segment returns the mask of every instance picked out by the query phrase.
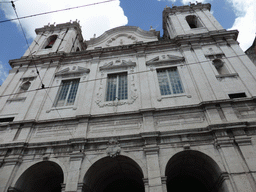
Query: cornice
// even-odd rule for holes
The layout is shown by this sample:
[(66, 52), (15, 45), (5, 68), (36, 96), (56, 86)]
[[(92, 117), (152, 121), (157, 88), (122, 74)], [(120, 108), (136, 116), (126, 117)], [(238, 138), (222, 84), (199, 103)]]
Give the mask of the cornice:
[(68, 61), (72, 60), (76, 61), (84, 59), (91, 59), (96, 56), (100, 58), (116, 55), (136, 54), (139, 50), (144, 50), (145, 54), (149, 52), (157, 50), (157, 51), (170, 50), (171, 48), (176, 49), (182, 46), (186, 46), (189, 44), (194, 45), (192, 44), (197, 44), (205, 42), (209, 43), (210, 40), (215, 44), (217, 39), (223, 41), (227, 40), (229, 44), (233, 41), (235, 44), (238, 34), (238, 30), (232, 30), (228, 31), (224, 30), (219, 31), (215, 31), (193, 35), (186, 35), (178, 36), (173, 39), (163, 40), (145, 43), (131, 44), (129, 45), (117, 46), (105, 48), (69, 53), (54, 53), (43, 55), (30, 57), (22, 57), (19, 59), (10, 60), (9, 63), (12, 67), (23, 65), (29, 65), (33, 66), (34, 64), (39, 65), (52, 65), (57, 62)]
[[(173, 111), (182, 110), (187, 109), (185, 110), (198, 109), (204, 109), (204, 107), (209, 107), (214, 106), (217, 104), (227, 104), (244, 102), (249, 101), (255, 101), (256, 98), (238, 98), (236, 99), (231, 99), (217, 100), (201, 102), (202, 103), (191, 105), (186, 105), (173, 107), (157, 108), (139, 109), (141, 110), (123, 112), (117, 113), (110, 113), (93, 115), (89, 114), (85, 115), (71, 117), (63, 119), (59, 118), (43, 120), (31, 120), (15, 121), (8, 123), (8, 125), (12, 126), (13, 128), (17, 125), (27, 123), (25, 124), (38, 125), (48, 123), (60, 122), (60, 121), (64, 122), (71, 121), (76, 121), (77, 124), (80, 120), (86, 119), (86, 121), (91, 119), (92, 118), (97, 118), (118, 116), (133, 115), (141, 115), (142, 113), (149, 112), (157, 113), (158, 112)], [(212, 125), (208, 128), (214, 128), (214, 126), (220, 126), (218, 125)], [(1, 127), (6, 127), (7, 124), (4, 125), (0, 126)], [(242, 122), (243, 125), (246, 122)], [(220, 125), (224, 125), (223, 123)]]
[(80, 24), (76, 21), (72, 22), (69, 22), (55, 25), (53, 24), (45, 25), (44, 27), (35, 29), (36, 34), (41, 33), (39, 32), (52, 31), (59, 30), (63, 29), (74, 28), (79, 32), (80, 35), (81, 33), (81, 29)]
[(211, 9), (211, 5), (210, 3), (204, 4), (200, 3), (194, 4), (195, 3), (190, 3), (190, 5), (178, 6), (173, 6), (172, 8), (168, 7), (164, 8), (163, 14), (170, 13), (175, 14), (173, 13), (180, 12), (188, 12), (198, 10), (206, 9), (210, 11)]

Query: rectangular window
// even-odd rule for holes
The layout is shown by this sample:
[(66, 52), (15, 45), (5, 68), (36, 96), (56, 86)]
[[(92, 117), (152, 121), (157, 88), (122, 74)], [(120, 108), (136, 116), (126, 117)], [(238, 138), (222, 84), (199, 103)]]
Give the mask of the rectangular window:
[(75, 101), (76, 96), (79, 83), (79, 79), (75, 79), (73, 80), (66, 80), (62, 81), (55, 103), (54, 107), (68, 106), (73, 105)]
[(157, 70), (157, 74), (160, 88), (161, 94), (162, 95), (167, 95), (184, 93), (184, 92), (179, 74), (177, 68), (171, 68), (167, 69), (161, 69)]
[(114, 74), (108, 75), (107, 84), (107, 90), (106, 101), (113, 101), (117, 99), (118, 100), (124, 100), (128, 98), (127, 89), (127, 73), (122, 73), (120, 74)]

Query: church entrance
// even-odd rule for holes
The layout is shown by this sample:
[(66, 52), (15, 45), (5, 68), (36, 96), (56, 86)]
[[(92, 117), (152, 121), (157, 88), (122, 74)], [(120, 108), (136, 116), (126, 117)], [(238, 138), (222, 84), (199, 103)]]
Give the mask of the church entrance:
[(53, 162), (47, 161), (43, 162), (41, 162), (34, 165), (30, 167), (22, 174), (18, 180), (15, 185), (15, 189), (18, 191), (23, 192), (61, 192), (61, 183), (63, 183), (63, 172), (60, 166)]
[(138, 164), (131, 159), (127, 157), (123, 156), (118, 156), (113, 158), (109, 157), (104, 158), (99, 160), (90, 167), (86, 174), (84, 178), (84, 192), (129, 192), (133, 191), (140, 192), (144, 192), (143, 175), (142, 171)]
[(177, 191), (182, 192), (192, 191), (203, 192), (216, 192), (225, 191), (222, 185), (221, 181), (221, 173), (220, 169), (216, 163), (208, 156), (200, 152), (196, 151), (184, 151), (175, 155), (171, 158), (167, 164), (165, 173), (167, 177), (167, 192), (173, 192)]

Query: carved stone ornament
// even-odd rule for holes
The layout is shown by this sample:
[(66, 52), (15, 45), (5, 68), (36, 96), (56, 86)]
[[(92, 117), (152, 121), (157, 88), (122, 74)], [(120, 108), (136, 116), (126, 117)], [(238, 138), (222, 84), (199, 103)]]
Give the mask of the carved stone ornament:
[(110, 40), (109, 39), (105, 45), (108, 47), (112, 45), (113, 44), (118, 45), (131, 44), (135, 44), (138, 40), (135, 36), (128, 34), (120, 34), (116, 35), (114, 38), (113, 36)]
[(155, 57), (151, 59), (146, 62), (146, 65), (150, 65), (148, 66), (152, 65), (171, 64), (180, 63), (185, 61), (185, 58), (180, 56), (170, 55), (166, 54), (168, 55), (163, 55)]
[(56, 73), (55, 74), (56, 77), (75, 77), (84, 75), (89, 73), (90, 71), (90, 69), (79, 66), (77, 66), (73, 65), (75, 66), (70, 66), (63, 69)]
[(121, 150), (120, 145), (117, 139), (112, 139), (110, 140), (109, 141), (108, 146), (106, 151), (108, 156), (113, 157), (115, 157), (120, 154)]
[(135, 67), (136, 65), (136, 63), (131, 61), (132, 60), (127, 61), (123, 60), (122, 61), (118, 60), (114, 61), (116, 62), (112, 61), (108, 63), (106, 63), (98, 69), (102, 70), (115, 69), (126, 68), (131, 67)]

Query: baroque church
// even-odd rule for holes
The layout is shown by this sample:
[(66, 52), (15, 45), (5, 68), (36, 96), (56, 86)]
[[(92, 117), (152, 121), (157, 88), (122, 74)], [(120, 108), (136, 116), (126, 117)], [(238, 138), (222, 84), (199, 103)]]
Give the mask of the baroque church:
[(239, 46), (237, 40), (238, 30), (225, 30), (210, 12), (211, 5), (199, 3), (191, 5), (167, 7), (163, 9), (163, 37), (153, 29), (146, 31), (134, 26), (123, 26), (108, 30), (98, 37), (84, 42), (79, 23), (75, 21), (62, 24), (44, 26), (35, 30), (37, 35), (29, 48), (21, 58), (9, 61), (12, 69), (0, 90), (0, 192), (111, 192), (115, 191), (158, 192), (186, 191), (223, 192), (251, 192), (256, 191), (256, 67)]

